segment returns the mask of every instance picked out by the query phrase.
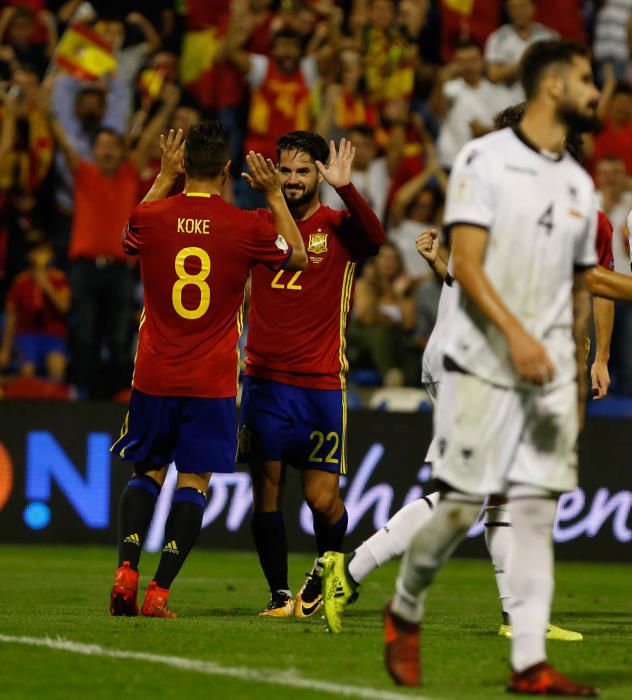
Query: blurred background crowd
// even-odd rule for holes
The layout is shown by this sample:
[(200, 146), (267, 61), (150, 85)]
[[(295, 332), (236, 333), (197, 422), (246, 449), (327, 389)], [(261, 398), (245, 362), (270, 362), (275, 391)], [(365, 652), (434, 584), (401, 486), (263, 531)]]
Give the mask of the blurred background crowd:
[[(596, 180), (601, 206), (613, 223), (615, 270), (631, 275), (626, 218), (632, 206), (632, 91), (630, 63), (632, 0), (144, 0), (124, 3), (118, 0), (0, 0), (0, 306), (3, 310), (0, 340), (0, 385), (5, 396), (125, 398), (130, 381), (143, 294), (136, 265), (125, 259), (120, 242), (124, 221), (149, 188), (159, 168), (158, 134), (170, 128), (187, 130), (201, 118), (218, 117), (232, 133), (232, 175), (224, 195), (243, 209), (263, 204), (241, 178), (244, 152), (253, 149), (276, 159), (275, 143), (280, 134), (297, 129), (313, 129), (327, 138), (350, 137), (357, 149), (352, 180), (386, 226), (389, 242), (359, 270), (348, 340), (351, 386), (418, 387), (421, 357), (435, 320), (440, 284), (425, 261), (415, 251), (415, 237), (424, 227), (440, 227), (445, 190), (452, 162), (464, 142), (490, 131), (497, 111), (522, 100), (517, 64), (531, 42), (557, 35), (586, 42), (593, 46), (595, 71), (602, 90), (602, 131), (585, 140), (585, 166)], [(632, 311), (621, 305), (617, 310), (611, 360), (612, 392), (632, 396)], [(343, 207), (334, 190), (323, 185), (322, 200), (331, 207)]]

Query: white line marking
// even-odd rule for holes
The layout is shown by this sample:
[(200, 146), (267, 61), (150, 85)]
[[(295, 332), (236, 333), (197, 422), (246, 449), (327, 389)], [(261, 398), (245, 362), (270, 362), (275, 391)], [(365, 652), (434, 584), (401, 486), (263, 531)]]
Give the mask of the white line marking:
[[(0, 635), (0, 642), (47, 648), (90, 656), (95, 656), (143, 661), (150, 663), (159, 664), (186, 671), (193, 671), (209, 675), (224, 676), (253, 682), (314, 690), (332, 694), (337, 696), (363, 698), (369, 700), (399, 700), (412, 697), (410, 695), (358, 686), (339, 684), (302, 677), (292, 670), (271, 673), (246, 667), (237, 667), (225, 666), (211, 662), (180, 657), (160, 655), (143, 652), (110, 649), (94, 644), (84, 644), (62, 639), (38, 638), (19, 636)], [(415, 700), (432, 700), (431, 698), (415, 695)]]

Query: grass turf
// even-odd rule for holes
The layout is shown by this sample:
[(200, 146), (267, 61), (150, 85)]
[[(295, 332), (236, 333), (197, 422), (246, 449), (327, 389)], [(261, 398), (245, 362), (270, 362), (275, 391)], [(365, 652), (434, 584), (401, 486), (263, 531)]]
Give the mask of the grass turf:
[[(397, 564), (381, 568), (365, 581), (359, 601), (348, 610), (342, 635), (326, 635), (321, 619), (270, 620), (256, 617), (268, 599), (255, 554), (195, 550), (175, 584), (170, 603), (180, 617), (175, 621), (138, 618), (111, 618), (106, 611), (115, 555), (113, 548), (4, 546), (0, 550), (0, 569), (3, 573), (3, 593), (0, 608), (0, 635), (59, 638), (115, 649), (176, 656), (268, 671), (293, 671), (301, 677), (398, 692), (403, 695), (472, 700), (503, 697), (508, 671), (509, 643), (495, 636), (500, 620), (498, 599), (489, 561), (454, 560), (437, 579), (430, 596), (423, 643), (425, 683), (422, 690), (398, 690), (387, 677), (382, 664), (382, 634), (380, 610), (393, 588)], [(0, 698), (15, 699), (123, 698), (179, 700), (200, 697), (268, 700), (328, 698), (336, 696), (313, 690), (262, 684), (255, 681), (207, 675), (137, 661), (80, 655), (64, 651), (0, 642)], [(579, 643), (550, 643), (549, 655), (554, 665), (578, 680), (599, 685), (605, 698), (626, 700), (632, 697), (632, 608), (630, 590), (632, 566), (558, 564), (554, 623), (584, 632), (585, 640)], [(293, 555), (290, 561), (291, 585), (297, 590), (311, 564), (309, 556)], [(158, 556), (144, 555), (141, 571), (153, 573)]]

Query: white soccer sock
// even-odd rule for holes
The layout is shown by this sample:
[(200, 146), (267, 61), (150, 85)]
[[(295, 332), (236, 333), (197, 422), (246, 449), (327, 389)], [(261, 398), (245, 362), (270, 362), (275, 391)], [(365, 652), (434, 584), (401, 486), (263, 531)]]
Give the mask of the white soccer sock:
[(500, 506), (488, 506), (485, 511), (485, 540), (494, 568), (496, 581), (504, 618), (509, 615), (510, 595), (507, 579), (507, 565), (513, 543), (513, 535), (511, 527), (511, 519), (507, 504)]
[(404, 556), (396, 585), (396, 594), (390, 607), (393, 612), (408, 622), (417, 623), (423, 618), (426, 593), (437, 572), (450, 556), (465, 536), (480, 512), (482, 501), (451, 492), (445, 495), (434, 509), (432, 515), (422, 527), (417, 529)]
[(511, 658), (513, 670), (519, 672), (546, 659), (545, 637), (549, 620), (554, 587), (553, 569), (554, 565), (552, 530), (556, 513), (557, 503), (555, 499), (542, 496), (526, 497), (511, 501), (510, 506), (513, 528), (514, 544), (509, 558), (508, 581), (511, 592), (509, 612), (512, 626), (512, 645)]
[[(358, 584), (369, 574), (378, 567), (402, 555), (408, 546), (415, 531), (428, 520), (432, 513), (432, 508), (426, 500), (422, 498), (409, 503), (398, 511), (383, 527), (357, 548), (348, 566), (349, 573)], [(438, 501), (438, 494), (432, 494), (429, 498), (433, 505)]]

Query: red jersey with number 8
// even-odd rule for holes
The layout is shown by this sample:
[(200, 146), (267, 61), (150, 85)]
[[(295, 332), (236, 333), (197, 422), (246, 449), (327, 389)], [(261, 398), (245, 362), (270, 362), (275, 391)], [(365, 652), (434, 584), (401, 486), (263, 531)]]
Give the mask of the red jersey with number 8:
[(133, 386), (144, 393), (160, 396), (226, 398), (236, 395), (238, 368), (237, 344), (241, 328), (244, 288), (252, 267), (261, 262), (273, 270), (281, 270), (291, 255), (291, 250), (284, 238), (277, 233), (269, 217), (237, 209), (219, 196), (189, 193), (139, 205), (131, 215), (123, 234), (123, 246), (127, 254), (138, 254), (144, 290), (144, 310), (141, 317)]

